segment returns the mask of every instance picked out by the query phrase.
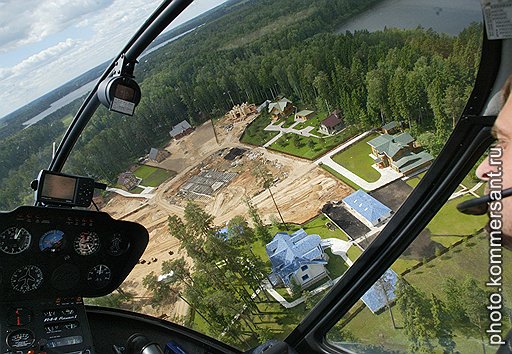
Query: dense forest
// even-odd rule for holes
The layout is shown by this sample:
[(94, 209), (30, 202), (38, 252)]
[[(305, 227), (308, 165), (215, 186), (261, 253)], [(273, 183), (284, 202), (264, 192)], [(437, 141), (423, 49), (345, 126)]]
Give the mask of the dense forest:
[[(174, 124), (186, 118), (196, 126), (211, 117), (222, 116), (232, 105), (230, 97), (237, 103), (246, 101), (257, 104), (281, 94), (293, 100), (295, 104), (321, 107), (326, 101), (329, 106), (340, 108), (347, 123), (364, 128), (379, 126), (384, 122), (399, 120), (407, 124), (415, 136), (434, 154), (438, 152), (463, 108), (472, 86), (480, 58), (481, 24), (471, 25), (456, 37), (440, 34), (428, 29), (402, 30), (392, 29), (371, 33), (364, 31), (354, 33), (336, 34), (335, 30), (347, 19), (373, 5), (377, 0), (325, 0), (313, 2), (306, 0), (282, 0), (278, 5), (270, 0), (228, 3), (227, 14), (206, 23), (189, 34), (146, 56), (136, 69), (135, 75), (141, 84), (143, 98), (133, 117), (122, 116), (100, 108), (83, 134), (66, 167), (66, 171), (110, 181), (153, 147), (164, 144), (169, 138), (168, 132)], [(9, 209), (25, 201), (29, 193), (26, 188), (38, 169), (46, 167), (50, 146), (63, 132), (60, 119), (53, 117), (0, 142), (0, 159), (6, 167), (0, 171), (0, 208)], [(47, 156), (41, 166), (38, 153)]]

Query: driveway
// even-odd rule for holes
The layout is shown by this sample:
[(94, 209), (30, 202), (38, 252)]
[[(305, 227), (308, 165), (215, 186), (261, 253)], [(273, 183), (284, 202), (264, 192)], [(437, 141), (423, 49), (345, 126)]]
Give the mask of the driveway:
[(336, 155), (339, 152), (346, 149), (368, 136), (373, 131), (367, 131), (343, 144), (317, 160), (314, 162), (318, 165), (324, 164), (324, 165), (328, 166), (337, 172), (367, 191), (372, 191), (402, 177), (402, 175), (389, 167), (387, 168), (381, 169), (371, 166), (382, 176), (375, 182), (368, 182), (351, 171), (332, 160), (332, 156)]

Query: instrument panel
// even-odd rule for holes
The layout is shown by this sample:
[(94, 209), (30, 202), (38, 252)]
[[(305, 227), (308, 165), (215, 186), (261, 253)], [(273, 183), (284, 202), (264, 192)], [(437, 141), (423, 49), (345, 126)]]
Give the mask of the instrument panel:
[(97, 297), (108, 294), (118, 287), (137, 263), (146, 247), (149, 239), (147, 230), (141, 225), (125, 221), (114, 220), (107, 213), (61, 208), (48, 208), (24, 206), (10, 212), (0, 213), (0, 302), (15, 299), (25, 300), (69, 296)]

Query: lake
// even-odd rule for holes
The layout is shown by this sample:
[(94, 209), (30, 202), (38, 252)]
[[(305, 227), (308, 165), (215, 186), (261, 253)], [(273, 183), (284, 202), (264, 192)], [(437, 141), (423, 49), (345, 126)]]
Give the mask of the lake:
[(337, 33), (344, 33), (348, 31), (352, 32), (365, 29), (371, 32), (381, 30), (385, 27), (390, 28), (415, 28), (420, 26), (451, 35), (456, 35), (459, 33), (472, 22), (482, 22), (482, 14), (479, 0), (385, 0), (367, 11), (351, 19), (336, 30)]
[[(49, 108), (28, 120), (21, 124), (25, 126), (29, 127), (45, 118), (49, 115), (55, 112), (59, 109), (86, 95), (92, 90), (95, 85), (97, 80), (94, 80), (73, 91), (56, 101), (51, 104)], [(150, 49), (145, 51), (139, 58), (140, 59), (149, 54), (163, 47), (173, 41), (189, 33), (202, 26), (201, 25), (179, 35), (167, 40), (160, 44)]]

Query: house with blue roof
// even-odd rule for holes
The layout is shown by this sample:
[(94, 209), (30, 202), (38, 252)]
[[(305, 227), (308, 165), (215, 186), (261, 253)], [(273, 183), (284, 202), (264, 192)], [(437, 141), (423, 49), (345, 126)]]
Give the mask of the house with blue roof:
[(388, 269), (376, 283), (363, 295), (361, 299), (373, 314), (377, 313), (397, 299), (395, 291), (398, 283), (398, 276), (392, 269)]
[(321, 240), (320, 236), (315, 234), (309, 235), (302, 229), (290, 234), (283, 232), (278, 232), (274, 237), (272, 241), (266, 245), (266, 251), (271, 263), (274, 277), (278, 280), (272, 285), (277, 285), (282, 282), (286, 286), (290, 287), (292, 279), (299, 285), (304, 288), (328, 275), (326, 267), (328, 260), (328, 256), (323, 250), (320, 244)]
[(362, 190), (359, 190), (344, 198), (342, 201), (346, 208), (362, 221), (371, 227), (374, 227), (382, 223), (390, 217), (392, 213), (392, 210)]

